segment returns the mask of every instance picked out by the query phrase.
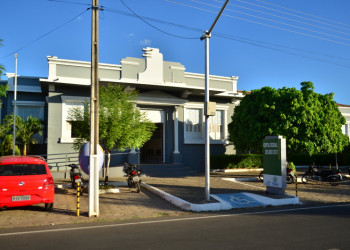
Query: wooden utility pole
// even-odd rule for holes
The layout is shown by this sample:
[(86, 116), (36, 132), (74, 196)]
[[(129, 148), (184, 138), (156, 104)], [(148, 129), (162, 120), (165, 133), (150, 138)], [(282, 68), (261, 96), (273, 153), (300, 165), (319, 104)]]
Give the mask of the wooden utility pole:
[(99, 76), (98, 72), (99, 64), (99, 54), (98, 49), (99, 43), (98, 39), (99, 35), (99, 14), (98, 16), (99, 5), (98, 0), (92, 0), (92, 30), (91, 53), (91, 84), (90, 117), (90, 160), (89, 164), (90, 168), (89, 173), (89, 217), (94, 216), (99, 216), (99, 176), (98, 172), (99, 168), (98, 155), (99, 133)]

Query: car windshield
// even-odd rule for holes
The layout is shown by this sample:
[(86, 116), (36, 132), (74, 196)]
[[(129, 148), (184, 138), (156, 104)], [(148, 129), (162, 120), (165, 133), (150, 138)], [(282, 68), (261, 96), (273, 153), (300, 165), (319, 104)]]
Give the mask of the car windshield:
[(11, 176), (30, 175), (43, 175), (47, 173), (45, 165), (41, 164), (14, 164), (12, 165), (0, 165), (0, 176)]

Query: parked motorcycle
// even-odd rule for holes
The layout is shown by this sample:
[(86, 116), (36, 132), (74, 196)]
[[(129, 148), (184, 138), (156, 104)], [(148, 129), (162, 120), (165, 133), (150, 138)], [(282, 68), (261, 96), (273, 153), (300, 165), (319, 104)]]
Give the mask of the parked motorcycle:
[(306, 183), (310, 181), (316, 181), (329, 182), (332, 186), (336, 186), (340, 184), (340, 182), (342, 179), (341, 170), (337, 169), (338, 170), (330, 170), (324, 169), (318, 170), (320, 169), (313, 165), (311, 165), (302, 177), (302, 183)]
[(124, 172), (126, 173), (127, 177), (127, 183), (129, 188), (135, 188), (137, 193), (139, 193), (141, 190), (140, 183), (142, 182), (140, 178), (139, 177), (141, 174), (141, 170), (134, 164), (128, 163), (124, 163)]
[[(287, 184), (291, 184), (296, 182), (297, 181), (296, 177), (292, 168), (287, 167), (286, 180)], [(264, 177), (264, 171), (261, 171), (258, 178), (259, 178), (259, 180), (263, 181)]]
[(68, 164), (70, 165), (66, 165), (71, 168), (70, 171), (71, 187), (76, 190), (78, 185), (78, 181), (80, 184), (80, 193), (82, 196), (84, 188), (84, 181), (80, 170), (77, 164)]

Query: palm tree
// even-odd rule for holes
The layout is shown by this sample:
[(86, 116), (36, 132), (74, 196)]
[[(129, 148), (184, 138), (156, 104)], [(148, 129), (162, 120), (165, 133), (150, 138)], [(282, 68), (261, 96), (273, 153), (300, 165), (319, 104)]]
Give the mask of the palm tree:
[(35, 117), (29, 116), (25, 121), (22, 117), (18, 116), (16, 118), (16, 135), (17, 139), (23, 146), (23, 155), (26, 155), (27, 151), (27, 147), (28, 148), (30, 144), (34, 144), (38, 143), (38, 140), (33, 136), (37, 133), (42, 136), (42, 129), (43, 131), (42, 125), (42, 121), (39, 119)]

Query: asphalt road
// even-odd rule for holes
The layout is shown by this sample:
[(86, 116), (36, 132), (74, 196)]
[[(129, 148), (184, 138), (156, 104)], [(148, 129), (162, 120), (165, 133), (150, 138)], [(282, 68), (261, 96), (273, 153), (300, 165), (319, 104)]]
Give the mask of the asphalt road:
[(0, 230), (0, 245), (2, 250), (9, 249), (131, 249), (350, 249), (350, 204), (337, 205), (326, 205), (315, 207), (293, 207), (247, 210), (243, 213), (232, 211), (228, 213), (202, 213), (176, 217), (166, 217), (149, 220), (136, 220), (124, 222), (64, 225), (49, 227), (39, 227), (23, 229), (17, 228)]

